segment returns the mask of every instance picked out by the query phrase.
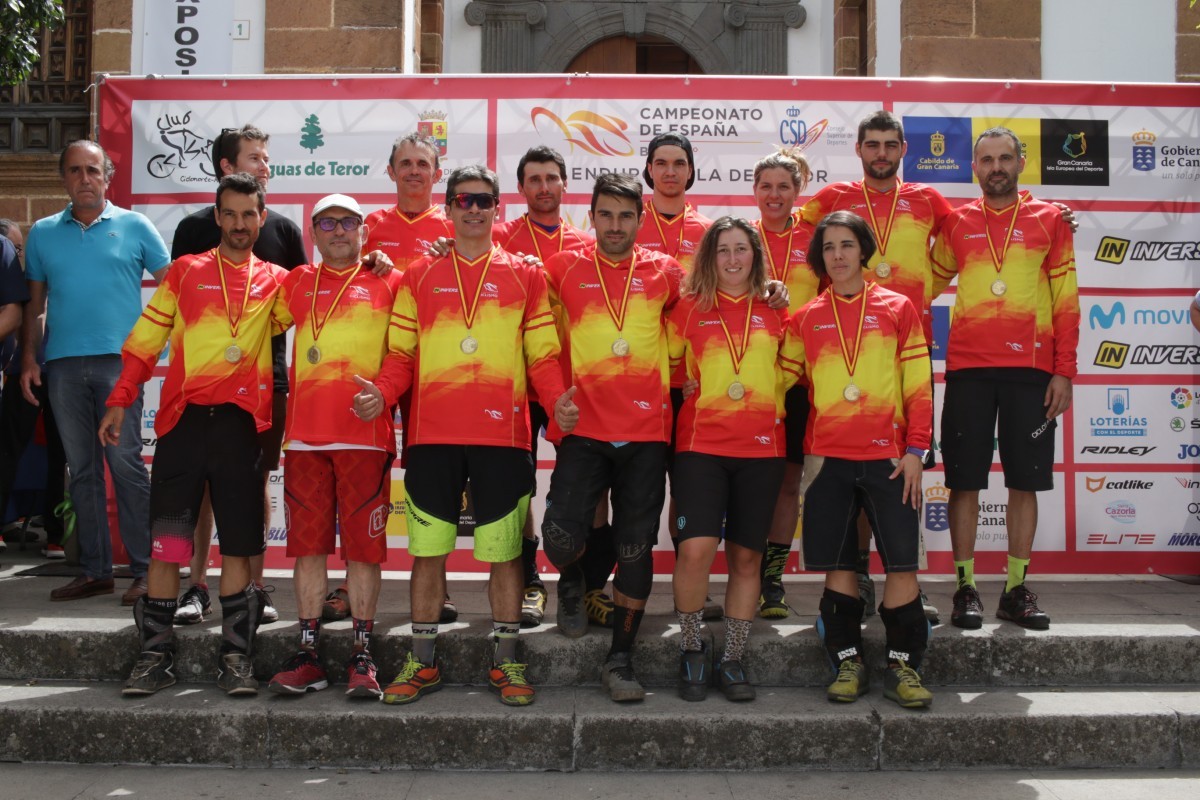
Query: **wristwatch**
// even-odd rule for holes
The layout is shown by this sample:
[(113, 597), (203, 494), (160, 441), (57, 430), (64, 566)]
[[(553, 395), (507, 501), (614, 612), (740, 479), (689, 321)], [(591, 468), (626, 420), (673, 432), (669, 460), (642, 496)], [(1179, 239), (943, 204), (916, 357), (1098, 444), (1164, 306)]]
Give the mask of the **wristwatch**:
[(907, 447), (905, 452), (918, 457), (923, 463), (927, 458), (930, 451), (927, 449), (922, 449), (915, 447)]

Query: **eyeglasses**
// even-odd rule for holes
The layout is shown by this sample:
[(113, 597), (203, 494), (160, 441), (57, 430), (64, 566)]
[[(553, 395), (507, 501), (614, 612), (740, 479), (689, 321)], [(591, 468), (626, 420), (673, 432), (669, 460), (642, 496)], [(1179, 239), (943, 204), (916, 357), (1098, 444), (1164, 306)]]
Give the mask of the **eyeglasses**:
[(344, 231), (349, 232), (356, 230), (361, 226), (362, 222), (360, 218), (353, 216), (338, 219), (326, 217), (314, 220), (314, 225), (325, 232), (332, 232), (340, 225)]
[(482, 210), (489, 210), (495, 207), (498, 203), (498, 197), (488, 193), (458, 193), (449, 198), (448, 205), (452, 205), (462, 210), (468, 210), (473, 205)]

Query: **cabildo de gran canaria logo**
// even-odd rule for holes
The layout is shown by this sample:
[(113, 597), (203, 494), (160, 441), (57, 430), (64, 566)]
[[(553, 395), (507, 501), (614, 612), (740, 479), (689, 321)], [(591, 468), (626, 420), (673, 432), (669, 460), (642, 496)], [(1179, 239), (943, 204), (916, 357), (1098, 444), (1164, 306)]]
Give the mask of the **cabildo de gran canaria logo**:
[(948, 503), (950, 491), (939, 482), (925, 490), (925, 528), (932, 532), (944, 531), (949, 529), (948, 516)]

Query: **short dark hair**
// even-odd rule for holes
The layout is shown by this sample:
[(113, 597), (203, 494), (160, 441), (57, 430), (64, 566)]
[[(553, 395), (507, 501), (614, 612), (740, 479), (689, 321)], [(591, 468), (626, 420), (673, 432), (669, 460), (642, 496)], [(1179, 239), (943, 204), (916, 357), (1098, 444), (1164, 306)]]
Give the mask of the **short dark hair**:
[(998, 138), (1005, 137), (1010, 139), (1013, 144), (1016, 153), (1018, 157), (1023, 156), (1022, 144), (1018, 136), (1009, 128), (1002, 126), (995, 126), (984, 131), (977, 137), (973, 145), (972, 152), (972, 158), (979, 143), (986, 138)]
[(654, 188), (653, 180), (649, 168), (653, 162), (654, 153), (660, 146), (675, 146), (681, 148), (684, 152), (692, 174), (685, 185), (685, 190), (691, 189), (695, 181), (696, 174), (693, 147), (686, 135), (675, 132), (667, 132), (657, 135), (652, 139), (647, 147), (647, 154), (646, 163), (642, 172), (643, 176), (650, 188)]
[(457, 186), (462, 183), (475, 180), (489, 184), (493, 195), (498, 200), (500, 195), (499, 182), (496, 173), (482, 165), (477, 164), (460, 167), (452, 171), (447, 179), (446, 198), (446, 204), (449, 205), (452, 197), (456, 194)]
[(593, 190), (590, 207), (592, 212), (596, 210), (597, 198), (601, 195), (634, 200), (639, 218), (643, 213), (644, 207), (642, 183), (634, 177), (629, 175), (609, 172), (600, 174), (596, 179)]
[(557, 151), (545, 145), (539, 145), (529, 149), (518, 162), (517, 171), (518, 184), (522, 186), (524, 179), (524, 172), (526, 164), (530, 162), (537, 163), (543, 163), (554, 162), (558, 167), (560, 176), (564, 182), (567, 178), (566, 164), (563, 156)]
[(115, 167), (111, 159), (102, 146), (93, 141), (85, 139), (80, 139), (69, 142), (60, 154), (58, 165), (60, 177), (65, 177), (66, 159), (69, 152), (73, 149), (82, 147), (92, 149), (99, 152), (102, 156), (103, 160), (104, 178), (106, 182), (110, 182), (115, 172)]
[(256, 179), (248, 173), (240, 172), (224, 176), (220, 179), (216, 193), (216, 206), (219, 211), (221, 207), (221, 199), (224, 192), (229, 191), (245, 195), (252, 195), (257, 197), (257, 202), (260, 212), (265, 209), (265, 192)]
[(823, 252), (825, 232), (830, 226), (840, 226), (850, 229), (858, 241), (862, 254), (862, 266), (866, 265), (877, 249), (875, 239), (870, 227), (862, 217), (847, 211), (836, 211), (827, 215), (817, 224), (807, 251), (807, 260), (816, 275), (822, 279), (828, 276), (825, 268)]
[(439, 169), (440, 159), (440, 148), (437, 142), (433, 137), (417, 132), (412, 132), (396, 139), (392, 146), (387, 165), (392, 166), (396, 151), (405, 143), (411, 143), (428, 148), (433, 155), (433, 164), (435, 172)]
[(904, 129), (901, 120), (891, 112), (884, 110), (879, 110), (869, 115), (859, 122), (857, 134), (857, 144), (861, 145), (865, 139), (868, 130), (893, 131), (898, 132), (900, 142), (905, 143)]
[(240, 128), (226, 128), (221, 130), (217, 137), (212, 143), (212, 162), (215, 176), (219, 178), (223, 175), (221, 164), (222, 160), (226, 160), (236, 168), (237, 161), (240, 155), (241, 143), (245, 141), (259, 141), (266, 145), (269, 141), (270, 135), (257, 127), (250, 124), (246, 124)]

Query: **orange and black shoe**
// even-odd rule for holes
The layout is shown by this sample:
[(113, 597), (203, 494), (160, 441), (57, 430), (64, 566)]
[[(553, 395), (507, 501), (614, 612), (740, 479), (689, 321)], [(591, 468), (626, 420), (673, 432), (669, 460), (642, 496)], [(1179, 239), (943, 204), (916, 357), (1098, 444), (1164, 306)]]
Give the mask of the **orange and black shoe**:
[(489, 683), (492, 690), (498, 693), (501, 702), (506, 705), (515, 706), (524, 706), (532, 704), (535, 698), (535, 690), (527, 681), (525, 677), (525, 670), (527, 665), (506, 660), (498, 664), (494, 664), (489, 673)]
[(435, 663), (427, 665), (416, 660), (410, 651), (406, 656), (406, 661), (394, 680), (384, 689), (381, 700), (389, 704), (406, 704), (414, 702), (424, 695), (441, 689), (442, 685), (439, 666)]

